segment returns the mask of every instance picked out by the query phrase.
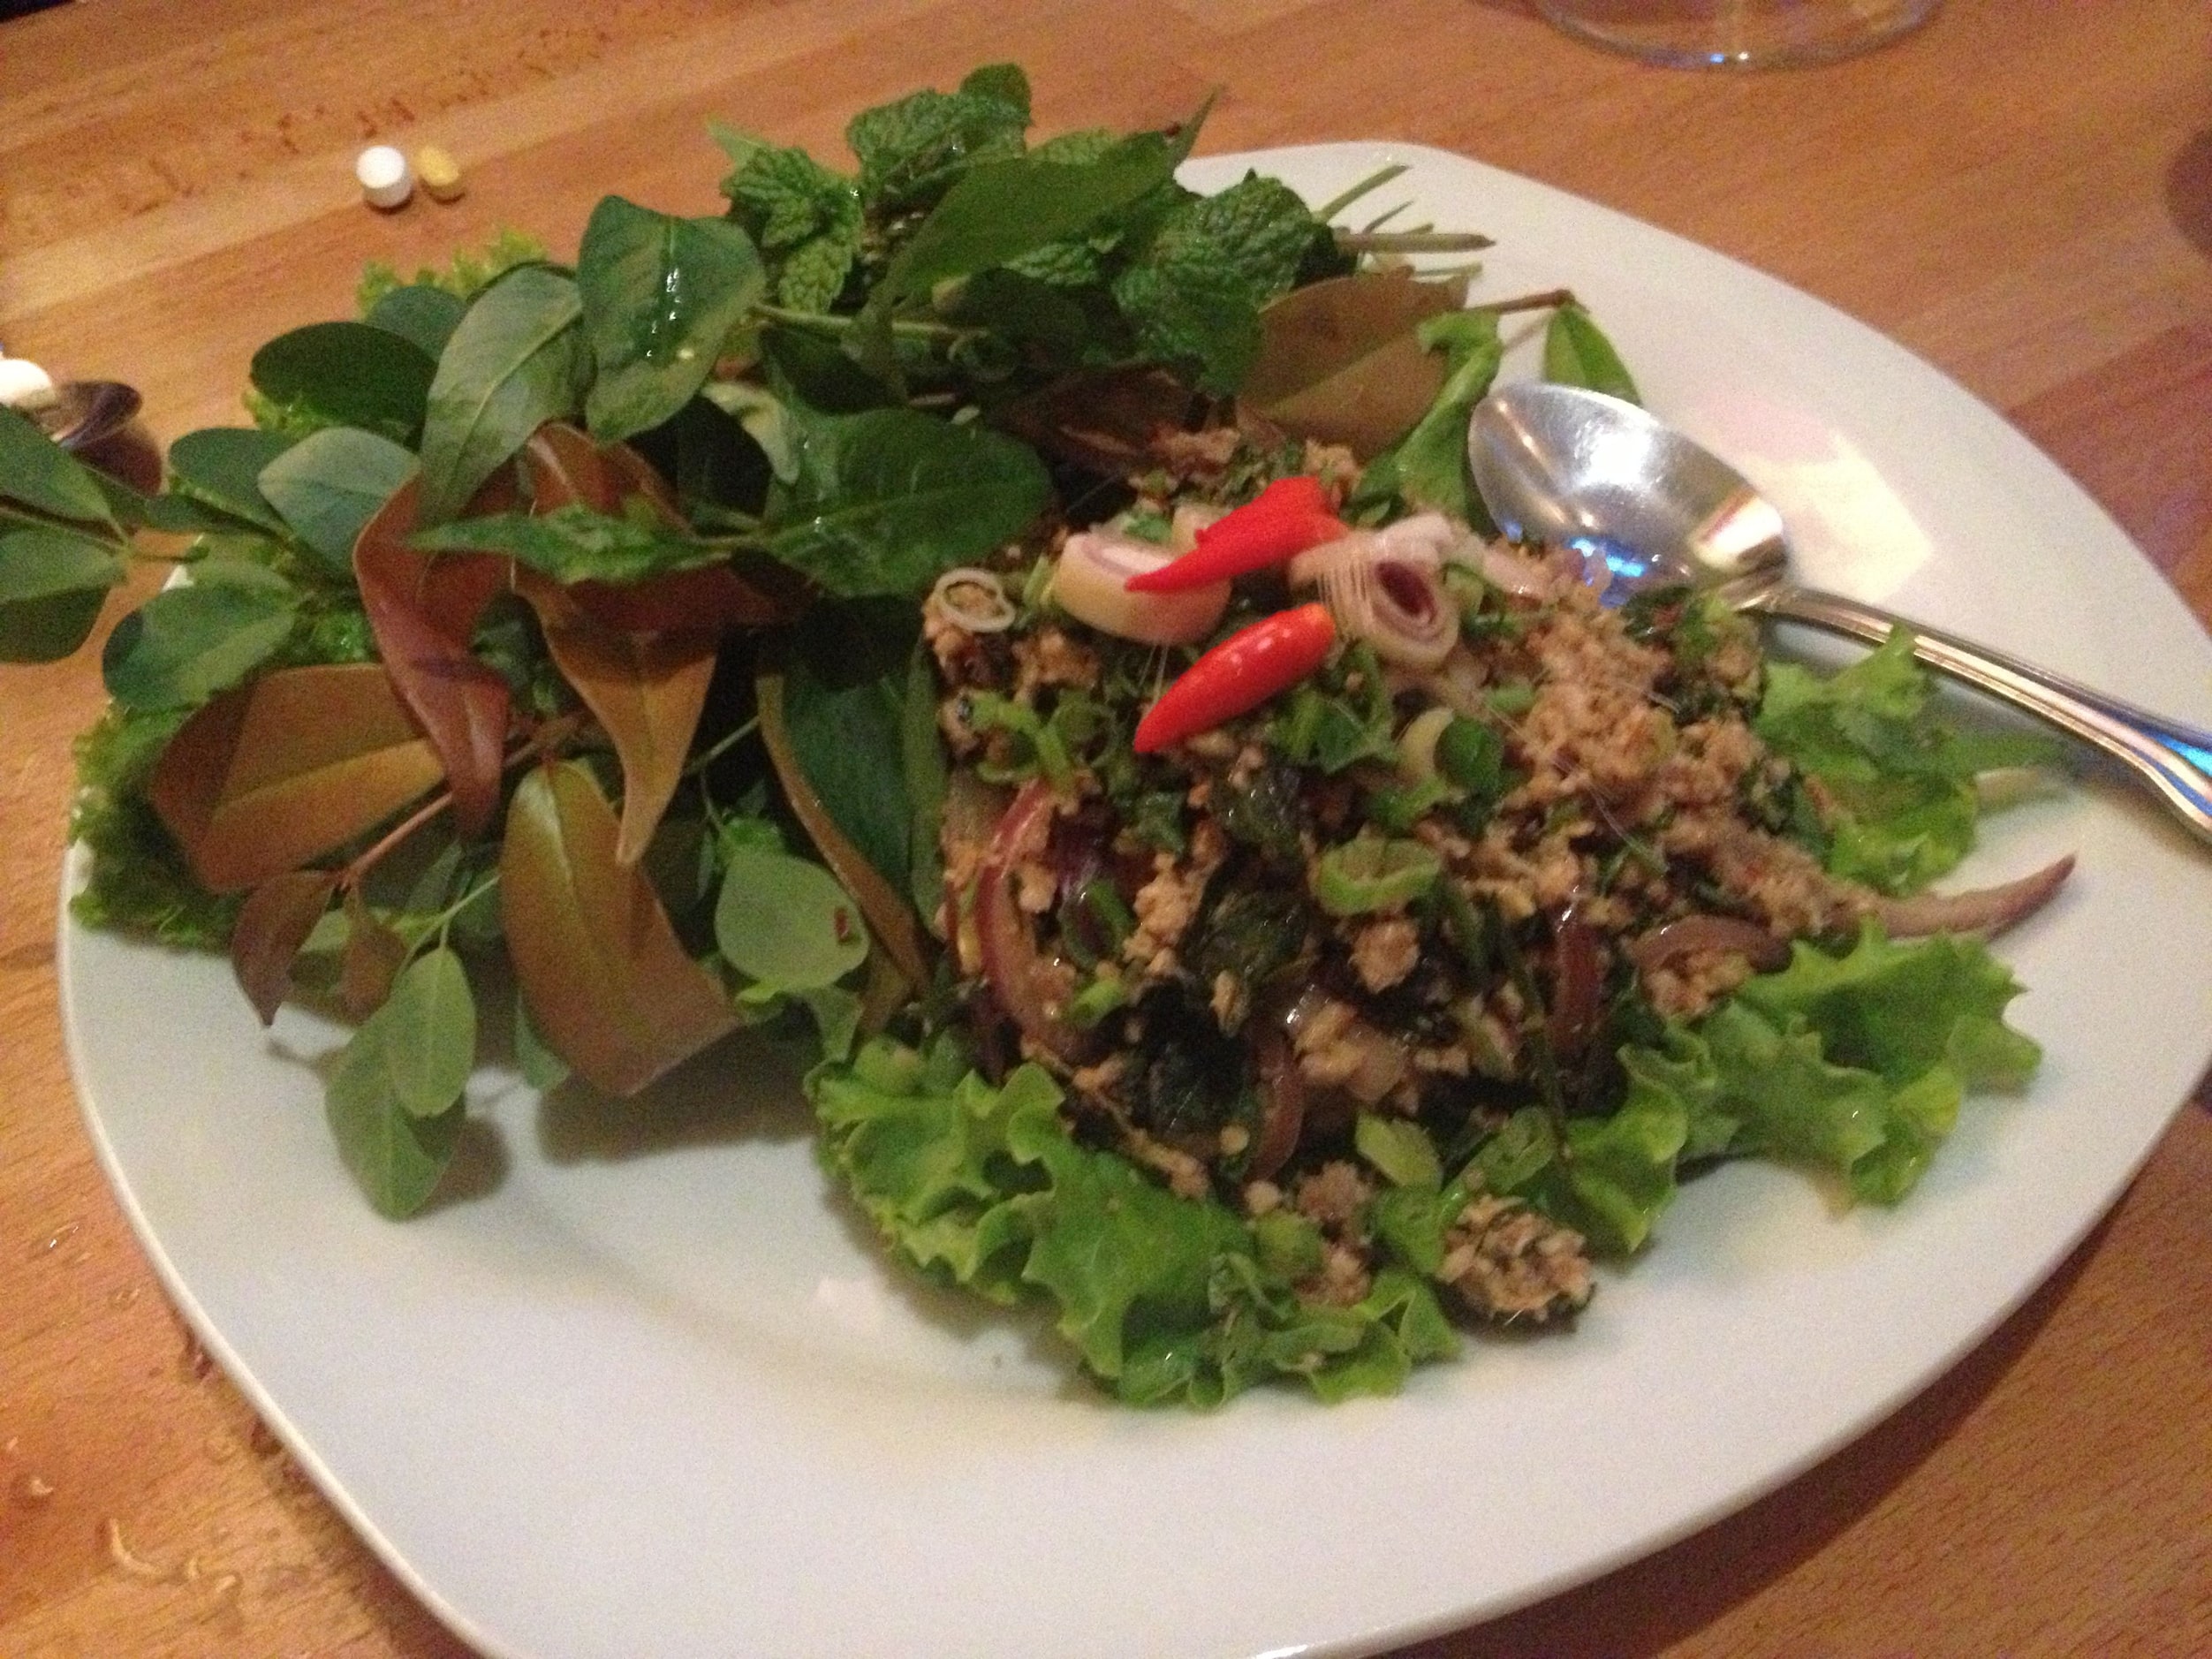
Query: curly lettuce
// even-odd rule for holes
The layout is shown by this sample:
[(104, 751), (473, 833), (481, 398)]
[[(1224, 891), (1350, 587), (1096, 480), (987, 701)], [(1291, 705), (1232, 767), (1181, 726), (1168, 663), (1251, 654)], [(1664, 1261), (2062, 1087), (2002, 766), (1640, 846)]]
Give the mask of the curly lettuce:
[(1325, 1400), (1397, 1390), (1413, 1365), (1455, 1353), (1458, 1341), (1427, 1279), (1406, 1267), (1384, 1268), (1362, 1301), (1347, 1307), (1306, 1299), (1292, 1283), (1299, 1251), (1214, 1202), (1177, 1197), (1123, 1157), (1078, 1144), (1060, 1117), (1061, 1089), (1042, 1068), (1024, 1064), (995, 1088), (948, 1045), (924, 1055), (878, 1040), (847, 1064), (818, 1068), (807, 1086), (822, 1128), (822, 1157), (896, 1249), (923, 1272), (1001, 1303), (1040, 1300), (1057, 1311), (1057, 1327), (1088, 1371), (1126, 1403), (1215, 1405), (1257, 1382), (1278, 1377), (1300, 1378)]

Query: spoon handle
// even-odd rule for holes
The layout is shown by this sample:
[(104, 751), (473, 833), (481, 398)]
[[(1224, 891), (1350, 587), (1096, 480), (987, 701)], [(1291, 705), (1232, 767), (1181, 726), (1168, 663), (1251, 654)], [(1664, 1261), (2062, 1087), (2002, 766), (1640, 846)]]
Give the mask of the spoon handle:
[(2212, 733), (2161, 716), (2011, 655), (1840, 595), (1779, 582), (1746, 596), (1742, 608), (1822, 628), (1878, 645), (1900, 624), (1913, 633), (1916, 655), (1926, 663), (2056, 725), (2122, 761), (2150, 784), (2197, 836), (2212, 842)]

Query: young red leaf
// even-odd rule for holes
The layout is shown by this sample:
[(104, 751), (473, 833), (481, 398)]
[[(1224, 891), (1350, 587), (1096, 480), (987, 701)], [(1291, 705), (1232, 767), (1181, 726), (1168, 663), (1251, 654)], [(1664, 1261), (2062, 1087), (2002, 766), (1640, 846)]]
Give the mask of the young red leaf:
[(386, 1002), (399, 972), (406, 964), (409, 948), (400, 935), (373, 913), (354, 887), (346, 890), (345, 907), (349, 927), (340, 965), (339, 1000), (345, 1011), (356, 1019), (364, 1019)]
[(644, 873), (617, 862), (617, 820), (587, 769), (571, 761), (534, 768), (519, 784), (510, 806), (499, 868), (503, 921), (520, 991), (534, 1028), (577, 1073), (602, 1092), (619, 1096), (634, 1093), (736, 1026), (731, 1002), (716, 977), (686, 953)]
[(689, 631), (641, 634), (606, 627), (585, 612), (562, 586), (525, 568), (517, 571), (517, 588), (537, 612), (553, 662), (610, 737), (622, 768), (624, 791), (617, 861), (626, 867), (640, 858), (679, 782), (714, 669), (717, 634)]
[[(417, 524), (419, 479), (403, 484), (365, 526), (354, 549), (353, 567), (371, 629), (392, 680), (437, 752), (454, 793), (456, 826), (463, 836), (477, 835), (489, 826), (499, 802), (511, 701), (507, 683), (468, 648), (483, 609), (510, 581), (511, 561), (491, 555), (428, 555), (407, 545)], [(500, 496), (512, 489), (511, 473), (502, 471), (470, 504), (474, 511), (511, 505)]]
[(149, 777), (146, 793), (201, 885), (215, 892), (241, 891), (296, 868), (363, 834), (430, 790), (442, 777), (439, 759), (402, 705), (383, 665), (371, 663), (282, 669), (216, 698), (195, 712), (170, 741)]
[(339, 878), (335, 871), (299, 870), (276, 875), (256, 887), (240, 909), (231, 939), (231, 957), (236, 977), (264, 1026), (269, 1025), (290, 991), (292, 967), (309, 935), (326, 911)]

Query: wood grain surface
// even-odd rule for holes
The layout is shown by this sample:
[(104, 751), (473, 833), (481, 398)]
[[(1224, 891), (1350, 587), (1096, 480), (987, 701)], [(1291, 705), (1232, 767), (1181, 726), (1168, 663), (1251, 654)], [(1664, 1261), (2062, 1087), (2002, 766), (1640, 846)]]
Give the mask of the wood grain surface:
[[(91, 0), (0, 25), (0, 342), (59, 371), (137, 383), (151, 439), (232, 420), (252, 348), (299, 320), (344, 314), (365, 259), (413, 267), (512, 225), (568, 252), (595, 199), (612, 190), (670, 208), (717, 209), (710, 115), (834, 155), (853, 110), (994, 58), (1020, 60), (1034, 80), (1042, 127), (1159, 124), (1222, 87), (1204, 148), (1388, 136), (1451, 148), (1628, 211), (1778, 275), (1890, 333), (2009, 415), (2102, 502), (2205, 618), (2212, 608), (2212, 27), (2197, 0), (1950, 0), (1931, 26), (1889, 49), (1814, 72), (1712, 75), (1654, 70), (1564, 41), (1511, 0), (474, 0), (466, 7), (397, 0)], [(2207, 1655), (2212, 1632), (2212, 1110), (2187, 1104), (2123, 1201), (2056, 1277), (1966, 1361), (1870, 1435), (1750, 1509), (1635, 1565), (1487, 1626), (1421, 1644), (1419, 1655)], [(62, 1053), (54, 962), (55, 898), (71, 787), (70, 740), (99, 707), (96, 651), (53, 670), (0, 671), (0, 1655), (436, 1655), (465, 1652), (352, 1535), (184, 1332), (95, 1165)], [(467, 169), (466, 197), (379, 216), (360, 205), (351, 159), (370, 140), (443, 143)]]

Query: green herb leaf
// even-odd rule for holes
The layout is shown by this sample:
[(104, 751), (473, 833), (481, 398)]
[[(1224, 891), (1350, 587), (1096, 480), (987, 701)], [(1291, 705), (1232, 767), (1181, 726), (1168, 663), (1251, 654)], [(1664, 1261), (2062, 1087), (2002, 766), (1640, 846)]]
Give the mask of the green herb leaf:
[(293, 444), (291, 436), (251, 428), (208, 428), (186, 434), (172, 442), (167, 457), (172, 489), (189, 498), (282, 537), (291, 534), (285, 521), (260, 493), (258, 481), (262, 472)]
[(1026, 530), (1050, 498), (1050, 481), (1042, 464), (1027, 447), (981, 427), (951, 425), (910, 409), (895, 409), (807, 420), (799, 429), (797, 479), (770, 491), (769, 551), (834, 595), (918, 595), (944, 570), (981, 557)]
[(390, 994), (373, 1019), (383, 1026), (377, 1054), (384, 1069), (389, 1097), (414, 1118), (435, 1118), (458, 1102), (475, 1060), (476, 1012), (466, 968), (455, 951), (441, 947), (423, 952), (398, 976)]
[(336, 426), (311, 434), (267, 464), (257, 478), (258, 491), (332, 572), (351, 577), (352, 548), (362, 528), (391, 496), (417, 472), (416, 456), (390, 438), (350, 426)]
[(545, 266), (526, 265), (515, 269), (482, 292), (460, 322), (440, 359), (431, 386), (422, 441), (420, 520), (428, 525), (453, 518), (494, 470), (515, 453), (541, 424), (576, 413), (589, 378), (590, 356), (579, 329), (583, 307), (575, 281)]
[(367, 311), (365, 322), (411, 342), (435, 361), (440, 357), (467, 308), (467, 301), (449, 290), (430, 284), (418, 283), (396, 287), (376, 299)]
[(1590, 389), (1634, 403), (1640, 401), (1635, 383), (1613, 345), (1580, 304), (1571, 302), (1554, 311), (1548, 323), (1543, 352), (1543, 377), (1549, 381)]
[(216, 564), (208, 564), (192, 583), (164, 589), (118, 621), (102, 649), (102, 675), (109, 693), (125, 707), (145, 711), (193, 707), (245, 678), (289, 639), (299, 615), (299, 598), (289, 584), (258, 564), (233, 566), (237, 579), (228, 580)]
[(1089, 163), (1074, 163), (1021, 156), (971, 166), (894, 258), (878, 292), (891, 301), (926, 295), (938, 283), (996, 267), (1080, 231), (1151, 193), (1170, 179), (1175, 163), (1170, 145), (1157, 134), (1140, 133)]
[(776, 992), (810, 991), (832, 985), (860, 965), (868, 951), (868, 936), (854, 901), (822, 866), (776, 849), (739, 845), (724, 848), (723, 881), (714, 918), (716, 944), (726, 961), (763, 988)]
[(731, 203), (731, 216), (754, 239), (772, 273), (772, 289), (779, 304), (801, 310), (827, 312), (841, 292), (861, 244), (864, 215), (854, 183), (819, 164), (801, 148), (779, 148), (755, 142), (722, 186)]
[(914, 815), (905, 769), (907, 739), (905, 701), (917, 629), (913, 608), (904, 602), (877, 600), (814, 606), (792, 632), (786, 660), (783, 716), (796, 763), (837, 828), (895, 892), (905, 894), (910, 889)]
[(64, 519), (113, 523), (110, 504), (89, 469), (46, 436), (31, 420), (11, 409), (0, 408), (0, 495)]
[(35, 663), (58, 661), (81, 646), (97, 618), (109, 590), (122, 580), (125, 564), (114, 548), (89, 537), (58, 529), (28, 528), (0, 535), (0, 663)]
[(725, 557), (723, 550), (676, 531), (656, 517), (613, 515), (573, 502), (546, 513), (495, 513), (453, 521), (411, 536), (409, 545), (429, 552), (477, 551), (506, 555), (565, 584), (587, 580), (630, 584), (655, 575), (711, 564)]
[(588, 221), (580, 252), (577, 283), (596, 370), (585, 405), (587, 426), (602, 442), (616, 441), (659, 425), (674, 414), (702, 385), (728, 337), (766, 286), (760, 254), (743, 229), (724, 220), (682, 218), (642, 208), (615, 195), (602, 200)]
[(254, 386), (267, 398), (303, 409), (328, 425), (359, 428), (401, 443), (412, 443), (421, 428), (436, 361), (420, 345), (388, 329), (354, 322), (330, 322), (292, 330), (263, 345), (253, 358), (249, 372)]
[(1356, 504), (1363, 505), (1397, 496), (1411, 508), (1435, 508), (1465, 520), (1484, 534), (1493, 533), (1489, 516), (1473, 487), (1466, 456), (1466, 428), (1474, 405), (1489, 391), (1502, 362), (1503, 347), (1496, 313), (1461, 310), (1436, 316), (1420, 325), (1418, 334), (1424, 349), (1445, 353), (1448, 372), (1433, 405), (1401, 442), (1368, 467), (1358, 489)]
[(418, 1212), (429, 1200), (451, 1162), (466, 1115), (465, 1105), (458, 1100), (435, 1117), (411, 1113), (394, 1094), (385, 1049), (395, 1039), (380, 1010), (360, 1027), (344, 1049), (326, 1088), (326, 1111), (342, 1160), (380, 1215), (399, 1220)]
[(952, 95), (925, 89), (856, 116), (847, 125), (845, 139), (860, 164), (860, 190), (871, 213), (908, 208), (933, 199), (971, 165), (1020, 154), (1030, 117), (1026, 80), (1011, 64), (975, 71)]

